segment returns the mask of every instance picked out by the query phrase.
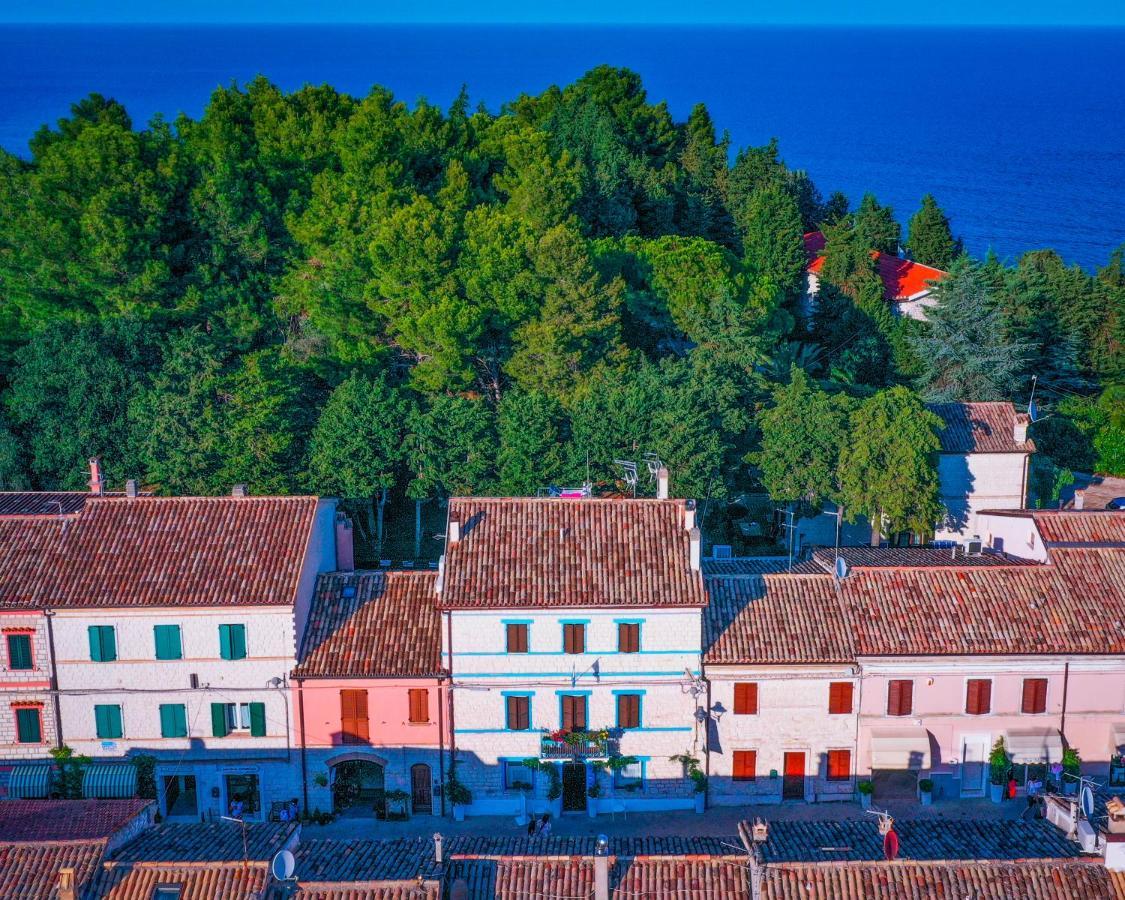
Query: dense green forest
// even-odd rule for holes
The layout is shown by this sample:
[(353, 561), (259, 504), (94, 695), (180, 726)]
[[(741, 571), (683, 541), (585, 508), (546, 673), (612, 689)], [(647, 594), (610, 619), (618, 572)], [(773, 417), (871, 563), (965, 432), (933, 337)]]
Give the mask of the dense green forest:
[[(111, 485), (131, 476), (162, 493), (219, 493), (242, 481), (256, 492), (311, 491), (365, 499), (385, 488), (412, 499), (470, 492), (529, 493), (546, 485), (615, 479), (614, 459), (656, 452), (672, 469), (677, 494), (722, 500), (765, 485), (777, 499), (847, 498), (852, 509), (881, 509), (904, 528), (932, 515), (932, 475), (924, 465), (935, 427), (920, 403), (925, 399), (1010, 399), (1025, 403), (1035, 374), (1045, 421), (1036, 427), (1047, 483), (1059, 480), (1054, 466), (1125, 473), (1125, 266), (1121, 249), (1093, 276), (1044, 250), (1009, 263), (967, 259), (935, 199), (926, 195), (905, 232), (875, 197), (824, 196), (804, 172), (786, 166), (776, 145), (734, 149), (700, 104), (680, 123), (628, 71), (600, 66), (571, 85), (515, 99), (494, 114), (461, 96), (448, 110), (402, 103), (381, 87), (359, 100), (322, 85), (286, 94), (264, 79), (215, 92), (201, 119), (155, 120), (138, 131), (121, 104), (95, 94), (74, 105), (70, 116), (33, 136), (28, 160), (0, 154), (0, 487), (77, 488), (85, 485), (85, 458), (102, 455)], [(952, 269), (931, 324), (891, 316), (869, 250), (901, 248), (920, 261)], [(818, 228), (827, 236), (822, 298), (811, 321), (802, 319), (803, 232)]]

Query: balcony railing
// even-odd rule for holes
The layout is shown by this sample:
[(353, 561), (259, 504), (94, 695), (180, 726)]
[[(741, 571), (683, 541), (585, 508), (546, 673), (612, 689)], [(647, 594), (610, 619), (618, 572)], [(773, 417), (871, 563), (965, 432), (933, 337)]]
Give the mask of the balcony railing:
[(615, 741), (607, 735), (605, 731), (582, 731), (566, 733), (543, 731), (541, 738), (540, 759), (547, 760), (591, 759), (605, 758), (611, 755), (614, 749)]

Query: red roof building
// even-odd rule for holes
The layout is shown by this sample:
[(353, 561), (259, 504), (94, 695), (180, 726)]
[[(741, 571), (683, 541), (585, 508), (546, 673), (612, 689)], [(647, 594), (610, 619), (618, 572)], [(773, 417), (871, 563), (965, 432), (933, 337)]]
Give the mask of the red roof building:
[[(886, 300), (897, 303), (922, 299), (933, 291), (932, 283), (947, 278), (947, 272), (914, 261), (872, 250), (871, 256), (876, 262), (876, 269), (884, 285), (884, 296)], [(822, 252), (827, 242), (822, 232), (815, 231), (804, 234), (805, 250), (808, 261), (807, 272), (818, 276), (823, 266)]]

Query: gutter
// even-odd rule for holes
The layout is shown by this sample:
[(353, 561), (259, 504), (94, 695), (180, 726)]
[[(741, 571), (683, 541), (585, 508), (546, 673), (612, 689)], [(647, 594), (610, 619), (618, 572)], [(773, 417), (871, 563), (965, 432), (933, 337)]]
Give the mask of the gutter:
[(305, 727), (305, 718), (303, 696), (303, 679), (295, 678), (297, 686), (300, 729), (300, 750), (302, 789), (304, 812), (308, 815), (308, 792), (307, 759)]
[(48, 651), (50, 666), (49, 680), (55, 724), (56, 737), (55, 746), (60, 749), (64, 746), (63, 729), (60, 702), (60, 694), (58, 680), (52, 619), (54, 615), (53, 610), (44, 609), (43, 614), (46, 621), (46, 626), (48, 641)]

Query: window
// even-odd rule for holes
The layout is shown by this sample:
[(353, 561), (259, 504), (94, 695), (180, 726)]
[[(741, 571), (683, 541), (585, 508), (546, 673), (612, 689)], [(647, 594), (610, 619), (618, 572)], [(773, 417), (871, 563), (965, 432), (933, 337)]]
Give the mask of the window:
[(27, 634), (7, 634), (8, 666), (9, 670), (29, 670), (34, 667), (32, 654), (31, 635)]
[(892, 680), (888, 681), (887, 716), (908, 716), (912, 714), (912, 695), (913, 681), (908, 680)]
[(617, 728), (639, 728), (641, 724), (641, 695), (633, 692), (628, 694), (617, 694), (616, 698), (617, 714)]
[(341, 718), (341, 743), (346, 744), (367, 743), (370, 739), (368, 710), (368, 696), (366, 690), (352, 689), (340, 690)]
[(561, 728), (566, 731), (583, 730), (587, 728), (587, 697), (583, 695), (561, 695)]
[(1048, 682), (1046, 678), (1029, 678), (1023, 680), (1022, 709), (1023, 714), (1040, 714), (1046, 712), (1046, 702)]
[(429, 698), (428, 689), (408, 689), (409, 701), (409, 723), (429, 723)]
[(505, 789), (515, 789), (523, 785), (534, 785), (534, 773), (519, 761), (503, 761), (503, 785)]
[(529, 626), (525, 623), (508, 623), (506, 626), (506, 649), (508, 653), (529, 653)]
[(829, 706), (828, 713), (833, 714), (848, 714), (852, 712), (853, 685), (849, 682), (832, 682), (829, 686)]
[(246, 643), (245, 625), (241, 624), (219, 625), (220, 654), (221, 658), (227, 660), (237, 660), (246, 658), (247, 654)]
[(506, 726), (508, 730), (517, 731), (529, 730), (530, 726), (530, 697), (525, 695), (509, 695), (505, 698), (506, 706)]
[(88, 626), (88, 632), (90, 651), (91, 661), (102, 662), (116, 661), (117, 657), (114, 626), (104, 625)]
[(758, 683), (735, 683), (734, 688), (734, 715), (758, 715)]
[(156, 660), (177, 660), (182, 658), (182, 648), (180, 626), (174, 625), (154, 625), (155, 654)]
[(585, 624), (579, 623), (565, 623), (563, 626), (564, 648), (564, 652), (568, 654), (580, 654), (585, 652)]
[(252, 737), (266, 736), (264, 703), (211, 703), (213, 736), (222, 737), (235, 731), (249, 731)]
[(94, 705), (96, 736), (100, 739), (117, 739), (123, 736), (121, 709), (120, 705)]
[(160, 712), (161, 736), (165, 738), (182, 738), (188, 735), (186, 712), (185, 706), (181, 704), (161, 704), (159, 708)]
[(754, 781), (756, 777), (756, 750), (734, 750), (733, 755), (733, 772), (732, 776), (734, 781)]
[(966, 703), (965, 710), (968, 715), (984, 715), (991, 712), (991, 681), (987, 679), (968, 679), (966, 690)]
[(636, 622), (628, 623), (624, 621), (618, 624), (618, 650), (622, 653), (638, 653), (640, 650), (640, 623)]
[(235, 803), (241, 804), (241, 812), (243, 816), (252, 816), (257, 814), (261, 807), (260, 796), (259, 779), (256, 774), (229, 774), (224, 776), (227, 797), (228, 811), (233, 814), (239, 810), (233, 807)]
[(644, 773), (643, 762), (638, 760), (627, 765), (620, 769), (615, 770), (613, 778), (613, 783), (616, 788), (626, 789), (643, 786), (643, 781)]
[(181, 900), (182, 896), (182, 885), (176, 884), (156, 885), (152, 896), (152, 900)]
[(847, 781), (851, 775), (851, 750), (843, 750), (829, 750), (827, 754), (827, 781)]
[(42, 742), (42, 734), (41, 711), (38, 707), (24, 707), (15, 709), (17, 734), (17, 742), (23, 744), (37, 744)]

